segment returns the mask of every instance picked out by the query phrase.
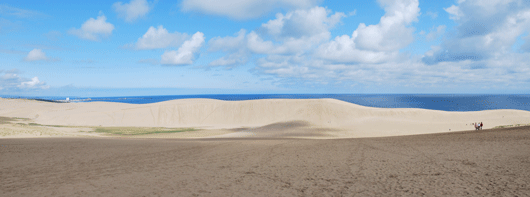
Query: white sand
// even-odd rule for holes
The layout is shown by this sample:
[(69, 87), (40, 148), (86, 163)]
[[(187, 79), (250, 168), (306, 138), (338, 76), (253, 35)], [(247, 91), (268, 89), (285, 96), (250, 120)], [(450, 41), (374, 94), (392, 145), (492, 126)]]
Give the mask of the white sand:
[[(15, 99), (0, 99), (0, 116), (28, 118), (37, 123), (45, 125), (90, 126), (127, 126), (150, 127), (189, 127), (207, 129), (223, 130), (237, 128), (249, 128), (235, 133), (223, 134), (230, 137), (252, 135), (252, 129), (258, 129), (266, 125), (296, 121), (310, 124), (293, 129), (288, 123), (272, 130), (289, 130), (294, 132), (298, 135), (305, 130), (313, 130), (324, 135), (321, 136), (304, 136), (314, 138), (341, 138), (393, 136), (473, 130), (472, 122), (484, 122), (484, 129), (502, 125), (526, 124), (530, 123), (530, 112), (522, 110), (490, 110), (474, 112), (451, 112), (431, 110), (402, 108), (389, 109), (366, 107), (333, 99), (274, 99), (239, 101), (224, 101), (209, 99), (182, 99), (150, 104), (132, 104), (101, 102), (79, 103), (52, 103), (36, 101)], [(259, 132), (264, 134), (267, 130)]]

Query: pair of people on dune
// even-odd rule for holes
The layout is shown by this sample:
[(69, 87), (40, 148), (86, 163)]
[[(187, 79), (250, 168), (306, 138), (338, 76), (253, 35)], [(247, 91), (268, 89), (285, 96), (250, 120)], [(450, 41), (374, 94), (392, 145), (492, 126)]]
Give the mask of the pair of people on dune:
[(483, 124), (482, 122), (478, 123), (474, 123), (475, 129), (478, 130), (482, 130)]

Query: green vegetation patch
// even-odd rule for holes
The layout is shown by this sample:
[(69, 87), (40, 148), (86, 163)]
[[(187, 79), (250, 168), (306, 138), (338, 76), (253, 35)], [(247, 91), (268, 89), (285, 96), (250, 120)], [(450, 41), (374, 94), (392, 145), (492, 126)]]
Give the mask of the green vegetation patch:
[(40, 126), (55, 127), (63, 127), (74, 128), (81, 127), (79, 126), (71, 126), (57, 125), (42, 125), (34, 123), (29, 123), (29, 125), (33, 125), (32, 124), (36, 126)]
[(4, 117), (0, 116), (0, 124), (7, 124), (12, 122), (10, 121), (24, 120), (26, 121), (30, 119), (26, 118), (22, 118), (12, 117)]
[(530, 126), (530, 124), (516, 124), (514, 125), (503, 125), (494, 127), (493, 129), (504, 128), (516, 127), (525, 126)]
[(100, 133), (104, 133), (116, 135), (144, 135), (151, 134), (170, 133), (174, 133), (190, 131), (196, 131), (195, 129), (191, 128), (174, 128), (152, 127), (95, 127), (94, 133), (95, 132)]

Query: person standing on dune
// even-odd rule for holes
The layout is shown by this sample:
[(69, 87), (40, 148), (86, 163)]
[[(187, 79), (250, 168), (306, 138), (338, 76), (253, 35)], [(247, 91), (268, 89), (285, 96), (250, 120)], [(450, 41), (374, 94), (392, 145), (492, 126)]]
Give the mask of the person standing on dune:
[(483, 124), (484, 123), (480, 122), (480, 130), (482, 130)]

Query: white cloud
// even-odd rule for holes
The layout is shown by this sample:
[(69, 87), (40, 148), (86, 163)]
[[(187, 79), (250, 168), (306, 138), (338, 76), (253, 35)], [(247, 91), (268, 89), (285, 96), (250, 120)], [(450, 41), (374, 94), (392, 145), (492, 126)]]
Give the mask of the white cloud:
[(255, 68), (261, 72), (262, 74), (278, 76), (279, 77), (299, 77), (306, 78), (309, 70), (307, 62), (303, 61), (300, 56), (273, 55), (266, 56), (268, 57), (257, 59), (259, 60), (255, 63), (259, 66)]
[(232, 53), (228, 55), (215, 60), (209, 63), (208, 66), (213, 66), (211, 67), (218, 66), (224, 66), (228, 69), (230, 69), (236, 66), (244, 64), (248, 62), (249, 53), (248, 55), (245, 51), (241, 50), (241, 51), (234, 53)]
[[(231, 51), (227, 49), (244, 49), (256, 54), (288, 54), (303, 53), (329, 38), (330, 34), (329, 30), (339, 23), (341, 19), (346, 16), (344, 13), (338, 12), (332, 14), (331, 11), (321, 7), (316, 7), (306, 10), (297, 10), (289, 12), (285, 15), (277, 13), (276, 18), (265, 23), (256, 31), (252, 31), (245, 36), (246, 30), (241, 30), (236, 37), (213, 38), (209, 43), (210, 46), (209, 51)], [(269, 37), (274, 40), (264, 40), (260, 34), (264, 37)]]
[(444, 8), (445, 11), (450, 14), (450, 19), (454, 20), (458, 20), (464, 16), (464, 15), (460, 10), (458, 6), (453, 5), (447, 8)]
[(378, 51), (392, 51), (400, 49), (406, 46), (412, 42), (414, 38), (413, 37), (414, 28), (409, 26), (413, 21), (417, 21), (420, 9), (418, 0), (380, 0), (379, 3), (384, 7), (385, 15), (381, 18), (379, 23), (375, 25), (371, 25), (367, 26), (363, 23), (360, 24), (353, 34), (355, 35), (354, 40), (358, 49)]
[(50, 58), (46, 56), (45, 52), (44, 52), (40, 49), (32, 49), (23, 60), (28, 62), (39, 61), (44, 61), (51, 62), (60, 61), (60, 59), (56, 58)]
[[(220, 37), (212, 38), (209, 42), (209, 51), (220, 51), (227, 52), (227, 55), (211, 62), (208, 66), (225, 66), (229, 68), (246, 63), (252, 54), (295, 54), (306, 53), (330, 38), (330, 29), (334, 28), (346, 14), (339, 12), (333, 13), (328, 9), (321, 7), (314, 7), (306, 10), (296, 10), (288, 12), (285, 14), (277, 14), (276, 18), (265, 23), (257, 30), (246, 34), (246, 30), (242, 29), (234, 36)], [(262, 37), (271, 38), (273, 40), (266, 40)]]
[(281, 51), (279, 49), (275, 49), (274, 45), (272, 41), (265, 41), (257, 34), (253, 31), (247, 35), (247, 46), (249, 50), (255, 53), (261, 54), (276, 53), (281, 53), (285, 51), (284, 47)]
[(180, 48), (176, 51), (167, 51), (162, 55), (161, 60), (161, 64), (180, 65), (187, 65), (192, 64), (195, 58), (196, 52), (197, 54), (204, 43), (204, 34), (201, 32), (197, 32), (192, 36), (190, 40), (185, 41)]
[(23, 59), (26, 61), (35, 61), (44, 60), (48, 60), (45, 53), (40, 49), (34, 49), (28, 53), (28, 55)]
[(313, 7), (318, 4), (322, 0), (183, 0), (181, 6), (183, 11), (195, 11), (207, 14), (225, 16), (236, 19), (245, 19), (256, 18), (264, 15), (279, 8), (282, 9), (301, 9)]
[(246, 30), (242, 29), (238, 32), (236, 37), (229, 36), (225, 37), (216, 37), (211, 39), (208, 43), (209, 47), (208, 50), (211, 51), (228, 51), (239, 50), (243, 47), (244, 47), (246, 41), (245, 40)]
[[(266, 74), (280, 74), (285, 77), (289, 73), (301, 73), (312, 69), (309, 65), (324, 64), (333, 69), (338, 66), (332, 62), (345, 63), (381, 63), (400, 59), (399, 50), (412, 42), (414, 29), (408, 26), (417, 19), (419, 14), (418, 1), (380, 1), (387, 12), (379, 24), (368, 26), (362, 24), (360, 28), (354, 31), (352, 37), (345, 35), (339, 36), (330, 41), (330, 30), (338, 24), (346, 15), (340, 12), (334, 13), (322, 7), (316, 7), (309, 9), (292, 11), (285, 14), (277, 14), (276, 18), (265, 23), (256, 31), (252, 31), (245, 36), (245, 31), (240, 31), (236, 37), (214, 38), (209, 43), (211, 51), (223, 51), (228, 52), (227, 56), (213, 61), (209, 65), (231, 65), (246, 62), (250, 55), (245, 56), (239, 49), (244, 49), (254, 54), (267, 54), (266, 58), (261, 58), (256, 62), (258, 66), (256, 70)], [(363, 34), (368, 40), (358, 41), (359, 33)], [(374, 45), (360, 48), (356, 42), (367, 45)], [(370, 38), (369, 35), (376, 35), (378, 38)], [(316, 77), (319, 73), (311, 74)], [(272, 40), (265, 40), (264, 37)]]
[(0, 75), (0, 90), (5, 91), (18, 91), (26, 89), (47, 89), (50, 87), (44, 82), (42, 82), (36, 77), (29, 79), (19, 76), (20, 71), (16, 69), (6, 71), (0, 70), (0, 73), (3, 73), (3, 75)]
[[(293, 53), (272, 53), (287, 46), (285, 41), (279, 43), (273, 42), (282, 39), (287, 40), (295, 38), (296, 34), (292, 37), (281, 37), (281, 21), (283, 15), (266, 23), (269, 30), (266, 35), (280, 35), (269, 40), (263, 39), (255, 32), (248, 33), (246, 40), (249, 50), (255, 53), (261, 52), (268, 55), (257, 59), (254, 70), (259, 75), (268, 75), (274, 77), (279, 84), (288, 85), (296, 84), (304, 86), (311, 86), (319, 84), (342, 84), (346, 86), (361, 84), (382, 87), (394, 86), (423, 88), (428, 87), (450, 87), (444, 91), (450, 91), (459, 86), (459, 82), (472, 86), (480, 83), (494, 85), (487, 80), (508, 84), (512, 83), (507, 77), (498, 77), (502, 72), (507, 73), (506, 69), (488, 62), (482, 62), (476, 65), (465, 61), (460, 64), (444, 64), (436, 68), (426, 65), (421, 61), (421, 57), (415, 56), (410, 57), (406, 54), (402, 54), (398, 51), (412, 42), (414, 29), (410, 25), (419, 17), (418, 1), (389, 1), (380, 3), (385, 9), (386, 13), (381, 19), (380, 23), (370, 26), (362, 25), (350, 35), (344, 35), (338, 36), (330, 41), (318, 45), (314, 52), (311, 48)], [(446, 26), (437, 26), (428, 35), (429, 39), (437, 38), (445, 32)], [(484, 71), (492, 75), (476, 80), (475, 71), (477, 69), (484, 69), (495, 67), (496, 71)], [(359, 41), (360, 34), (364, 34), (365, 40)], [(520, 73), (529, 73), (530, 71), (519, 70)], [(257, 50), (250, 47), (255, 45)], [(240, 44), (242, 39), (238, 39)]]
[(224, 37), (216, 37), (211, 39), (208, 43), (208, 51), (221, 51), (228, 52), (229, 54), (213, 61), (208, 64), (208, 66), (225, 66), (229, 69), (234, 67), (240, 65), (247, 63), (248, 59), (251, 54), (248, 51), (246, 47), (247, 40), (246, 39), (246, 30), (241, 29), (235, 37), (230, 36)]
[[(251, 70), (256, 75), (269, 77), (269, 81), (276, 86), (295, 87), (312, 87), (321, 84), (331, 84), (323, 87), (327, 89), (337, 86), (350, 87), (373, 87), (378, 90), (386, 88), (383, 92), (395, 89), (431, 92), (456, 92), (477, 93), (481, 87), (490, 87), (499, 91), (521, 87), (528, 87), (530, 83), (530, 54), (511, 52), (516, 38), (524, 40), (522, 50), (530, 48), (530, 27), (526, 21), (530, 16), (529, 5), (515, 0), (515, 4), (492, 4), (488, 2), (468, 0), (460, 2), (458, 9), (460, 13), (455, 32), (446, 33), (447, 26), (442, 25), (433, 27), (430, 32), (423, 33), (427, 40), (437, 39), (443, 36), (442, 45), (433, 47), (425, 56), (436, 56), (444, 51), (452, 52), (461, 58), (472, 57), (473, 53), (490, 55), (491, 58), (474, 59), (470, 58), (459, 61), (438, 61), (436, 66), (427, 65), (423, 57), (399, 52), (414, 40), (414, 29), (411, 25), (418, 19), (420, 11), (418, 1), (412, 0), (391, 1), (378, 1), (385, 10), (385, 14), (377, 25), (361, 25), (350, 35), (340, 35), (334, 38), (326, 37), (334, 24), (340, 24), (340, 18), (330, 23), (332, 14), (327, 10), (325, 17), (317, 8), (291, 11), (284, 14), (277, 14), (275, 18), (266, 22), (255, 31), (241, 30), (233, 36), (212, 38), (209, 42), (209, 51), (223, 51), (227, 55), (211, 62), (208, 66), (225, 66), (229, 68), (251, 61), (257, 66)], [(461, 6), (469, 3), (481, 6)], [(488, 8), (499, 6), (498, 10)], [(365, 89), (369, 92), (374, 90), (370, 88)], [(507, 5), (508, 10), (501, 5)], [(301, 20), (295, 20), (299, 15)], [(509, 13), (506, 17), (502, 15)]]
[(312, 37), (310, 36), (320, 35), (325, 38), (329, 38), (329, 30), (339, 23), (342, 18), (347, 16), (343, 13), (337, 12), (331, 16), (331, 10), (321, 7), (315, 7), (307, 10), (297, 10), (289, 12), (285, 15), (281, 14), (282, 13), (276, 15), (276, 19), (268, 21), (268, 22), (262, 25), (261, 30), (262, 31), (278, 40), (283, 40), (291, 38)]
[(437, 47), (425, 54), (423, 61), (428, 64), (435, 64), (446, 61), (455, 62), (466, 60), (478, 61), (498, 57), (510, 53), (519, 36), (529, 32), (530, 26), (530, 2), (517, 0), (507, 1), (492, 1), (469, 0), (465, 1), (461, 1), (459, 5), (453, 5), (445, 10), (453, 16), (450, 18), (456, 21), (458, 25), (453, 33), (450, 34), (454, 36), (449, 36)]
[(39, 77), (34, 77), (30, 80), (32, 81), (27, 81), (21, 82), (21, 84), (17, 86), (17, 87), (25, 89), (32, 89), (39, 88), (46, 89), (50, 87), (48, 86), (47, 85), (46, 87), (45, 82), (41, 82), (38, 78)]
[(105, 21), (107, 19), (104, 15), (100, 15), (96, 19), (92, 18), (88, 19), (85, 23), (83, 23), (80, 29), (73, 28), (68, 31), (70, 34), (78, 36), (80, 38), (95, 41), (99, 41), (103, 38), (105, 38), (111, 35), (113, 30), (114, 30), (114, 25)]
[[(436, 67), (425, 65), (418, 57), (399, 62), (391, 61), (374, 64), (370, 63), (342, 64), (333, 63), (311, 59), (300, 59), (294, 56), (270, 56), (258, 59), (256, 70), (258, 74), (271, 76), (278, 80), (280, 85), (287, 85), (293, 87), (292, 83), (307, 87), (317, 84), (341, 84), (345, 85), (363, 84), (364, 87), (369, 86), (389, 89), (381, 92), (390, 91), (396, 87), (403, 89), (409, 87), (418, 90), (424, 90), (428, 92), (450, 92), (476, 93), (481, 87), (489, 87), (498, 90), (516, 89), (522, 87), (527, 87), (530, 82), (530, 56), (522, 54), (514, 54), (492, 61), (481, 60), (476, 62), (470, 60), (458, 62), (441, 62)], [(326, 86), (327, 89), (334, 86)]]
[(132, 22), (139, 18), (144, 17), (152, 8), (147, 1), (148, 0), (132, 0), (128, 3), (117, 2), (113, 4), (113, 7), (120, 17), (125, 19), (125, 21), (130, 22)]
[(185, 33), (181, 33), (177, 32), (173, 33), (170, 33), (161, 25), (156, 28), (151, 26), (145, 34), (140, 38), (138, 40), (134, 47), (135, 48), (140, 50), (147, 49), (157, 49), (171, 47), (177, 47), (181, 45), (189, 36)]
[(384, 62), (398, 58), (399, 54), (398, 50), (410, 44), (413, 40), (413, 36), (414, 28), (408, 26), (414, 21), (416, 21), (420, 11), (418, 0), (401, 0), (397, 1), (378, 1), (386, 12), (378, 24), (367, 26), (362, 22), (353, 33), (351, 37), (347, 35), (338, 36), (333, 40), (327, 43), (320, 45), (315, 55), (323, 59), (331, 60), (336, 62), (351, 63), (379, 63)]
[(355, 34), (351, 37), (347, 35), (338, 36), (333, 40), (327, 43), (322, 44), (318, 49), (315, 55), (320, 58), (330, 60), (337, 62), (354, 63), (379, 63), (387, 61), (394, 59), (398, 56), (398, 51), (380, 51), (362, 50), (357, 48), (355, 41)]

